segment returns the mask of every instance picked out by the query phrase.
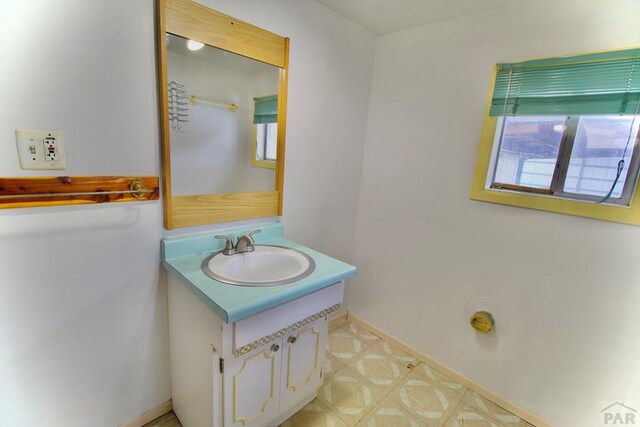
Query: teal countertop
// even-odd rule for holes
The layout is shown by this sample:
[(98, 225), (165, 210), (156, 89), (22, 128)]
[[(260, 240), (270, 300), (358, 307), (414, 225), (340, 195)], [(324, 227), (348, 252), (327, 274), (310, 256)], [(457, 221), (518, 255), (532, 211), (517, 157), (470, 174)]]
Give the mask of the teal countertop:
[[(162, 261), (165, 268), (174, 275), (216, 314), (228, 324), (321, 289), (354, 275), (356, 271), (355, 267), (296, 243), (282, 238), (283, 224), (274, 223), (249, 228), (245, 227), (223, 230), (185, 237), (166, 239), (162, 239)], [(225, 234), (236, 240), (237, 237), (254, 229), (262, 229), (260, 233), (254, 235), (255, 244), (277, 245), (300, 250), (315, 260), (316, 267), (311, 275), (297, 282), (285, 285), (262, 287), (235, 286), (219, 282), (207, 276), (202, 272), (201, 265), (206, 257), (224, 248), (224, 242), (213, 237), (214, 234)]]

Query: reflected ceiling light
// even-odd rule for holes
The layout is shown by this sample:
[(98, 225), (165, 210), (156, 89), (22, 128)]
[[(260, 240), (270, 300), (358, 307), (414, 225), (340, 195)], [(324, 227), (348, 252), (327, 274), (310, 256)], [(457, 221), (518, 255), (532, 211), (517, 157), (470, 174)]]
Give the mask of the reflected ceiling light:
[(204, 44), (200, 42), (192, 40), (188, 40), (187, 44), (187, 48), (192, 51), (196, 51), (204, 47)]

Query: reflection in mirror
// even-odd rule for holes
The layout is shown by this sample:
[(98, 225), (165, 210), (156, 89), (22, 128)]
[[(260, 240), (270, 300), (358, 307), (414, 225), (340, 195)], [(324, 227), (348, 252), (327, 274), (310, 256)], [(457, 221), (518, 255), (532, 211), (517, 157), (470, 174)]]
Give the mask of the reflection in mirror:
[(254, 98), (254, 110), (252, 148), (253, 146), (252, 161), (255, 166), (275, 168), (275, 164), (277, 147), (277, 111), (278, 97), (276, 95)]
[(170, 146), (172, 191), (174, 196), (184, 195), (273, 191), (275, 187), (275, 162), (277, 127), (277, 97), (280, 71), (277, 67), (206, 45), (200, 46), (178, 36), (167, 34), (167, 74), (169, 101)]

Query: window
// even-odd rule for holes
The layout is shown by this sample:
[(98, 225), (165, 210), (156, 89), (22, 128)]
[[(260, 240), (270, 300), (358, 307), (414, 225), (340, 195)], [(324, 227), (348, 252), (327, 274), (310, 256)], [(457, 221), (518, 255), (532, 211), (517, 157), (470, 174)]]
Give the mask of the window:
[(275, 162), (276, 158), (277, 140), (277, 123), (262, 123), (256, 125), (256, 160), (269, 161)]
[(629, 204), (638, 172), (637, 141), (640, 116), (603, 115), (599, 116), (527, 116), (499, 118), (498, 127), (500, 134), (500, 141), (491, 188), (551, 195), (579, 200), (625, 205)]
[(640, 197), (634, 197), (640, 162), (640, 49), (496, 65), (495, 80), (481, 142), (471, 194), (473, 199), (630, 223), (640, 224)]
[(260, 167), (275, 168), (277, 148), (277, 119), (278, 95), (267, 96), (254, 98), (253, 136), (252, 141), (252, 165)]

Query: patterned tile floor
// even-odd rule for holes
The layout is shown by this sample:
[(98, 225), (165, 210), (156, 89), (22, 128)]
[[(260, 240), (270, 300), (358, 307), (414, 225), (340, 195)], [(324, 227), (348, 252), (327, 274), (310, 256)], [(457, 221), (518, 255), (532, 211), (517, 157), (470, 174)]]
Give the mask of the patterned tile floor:
[(154, 420), (146, 424), (142, 427), (182, 427), (178, 419), (173, 412), (169, 412)]
[[(318, 391), (318, 397), (279, 427), (420, 427), (433, 426), (456, 427), (528, 427), (532, 426), (494, 403), (482, 397), (429, 366), (419, 361), (373, 333), (348, 320), (332, 325), (329, 335), (324, 384)], [(172, 412), (148, 424), (144, 427), (181, 427)], [(164, 421), (157, 423), (164, 417)]]
[(436, 426), (457, 427), (531, 427), (531, 425), (497, 405), (485, 399), (431, 367), (419, 361), (373, 333), (348, 320), (334, 324), (329, 333), (325, 381), (316, 399), (284, 423), (280, 427), (410, 427)]

